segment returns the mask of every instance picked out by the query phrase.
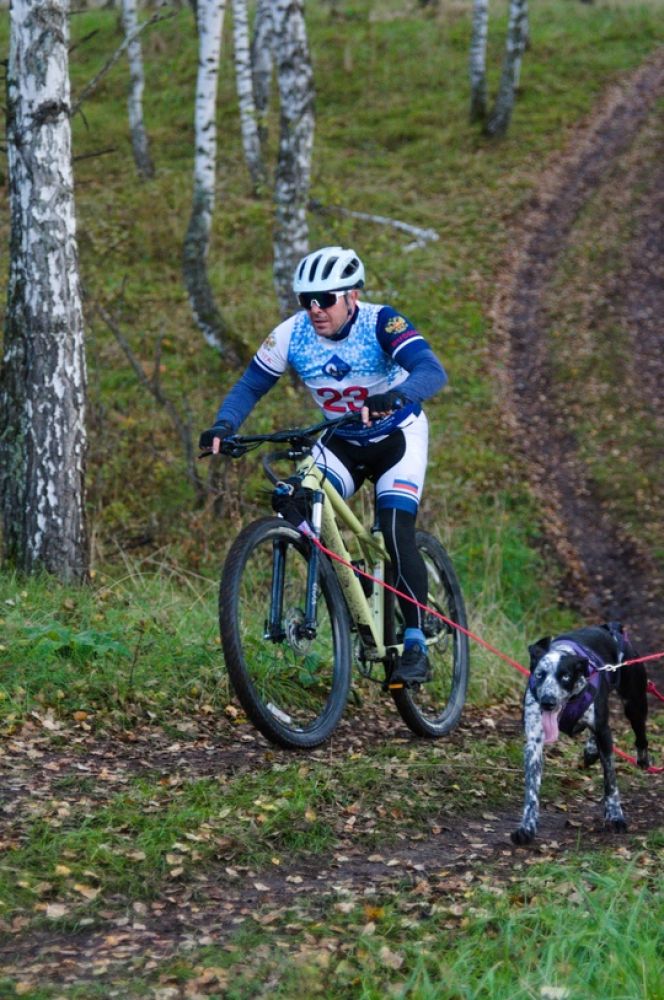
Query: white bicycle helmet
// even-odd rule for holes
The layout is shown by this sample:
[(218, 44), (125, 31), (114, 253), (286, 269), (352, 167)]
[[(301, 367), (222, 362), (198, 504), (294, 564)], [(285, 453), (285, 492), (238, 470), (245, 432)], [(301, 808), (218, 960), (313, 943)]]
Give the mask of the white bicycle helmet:
[(338, 291), (347, 289), (360, 288), (364, 286), (365, 273), (363, 264), (353, 249), (346, 249), (339, 246), (328, 246), (310, 253), (303, 258), (296, 267), (293, 283), (293, 291), (297, 294), (304, 292)]

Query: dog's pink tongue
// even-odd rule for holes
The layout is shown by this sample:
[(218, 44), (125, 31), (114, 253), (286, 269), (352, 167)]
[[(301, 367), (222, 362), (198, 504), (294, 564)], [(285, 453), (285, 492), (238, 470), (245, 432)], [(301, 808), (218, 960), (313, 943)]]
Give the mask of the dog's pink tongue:
[(541, 716), (544, 735), (544, 744), (555, 743), (559, 736), (558, 715), (558, 711), (542, 711)]

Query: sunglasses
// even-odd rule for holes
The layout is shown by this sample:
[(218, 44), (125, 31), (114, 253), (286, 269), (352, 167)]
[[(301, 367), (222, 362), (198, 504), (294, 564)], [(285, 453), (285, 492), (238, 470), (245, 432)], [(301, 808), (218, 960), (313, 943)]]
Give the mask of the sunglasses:
[(322, 291), (324, 292), (299, 293), (298, 300), (303, 309), (310, 310), (314, 305), (320, 309), (325, 310), (335, 305), (346, 293), (345, 291), (336, 291), (330, 292)]

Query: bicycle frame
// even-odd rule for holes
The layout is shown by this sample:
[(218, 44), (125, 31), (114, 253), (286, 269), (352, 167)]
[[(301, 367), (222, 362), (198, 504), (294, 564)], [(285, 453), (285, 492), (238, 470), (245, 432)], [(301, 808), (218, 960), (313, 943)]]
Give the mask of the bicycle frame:
[[(298, 462), (297, 471), (303, 477), (302, 486), (320, 492), (324, 495), (320, 527), (320, 538), (327, 547), (347, 563), (351, 563), (351, 555), (344, 541), (339, 525), (344, 525), (354, 536), (366, 566), (373, 568), (372, 576), (383, 579), (385, 561), (388, 557), (381, 532), (367, 530), (337, 491), (313, 462), (310, 455)], [(348, 566), (335, 560), (331, 560), (347, 604), (350, 615), (362, 641), (365, 657), (372, 661), (383, 661), (388, 653), (384, 640), (385, 618), (385, 589), (375, 583), (370, 597), (366, 595), (358, 574)], [(401, 651), (402, 647), (395, 644), (388, 648), (396, 653)]]

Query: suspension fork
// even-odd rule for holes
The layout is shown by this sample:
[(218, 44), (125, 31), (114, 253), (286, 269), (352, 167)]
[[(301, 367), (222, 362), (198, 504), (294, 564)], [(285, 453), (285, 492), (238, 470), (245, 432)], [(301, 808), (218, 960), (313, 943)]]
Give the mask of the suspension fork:
[[(273, 559), (269, 615), (266, 623), (265, 638), (276, 643), (282, 641), (287, 636), (282, 623), (283, 611), (284, 587), (288, 545), (282, 540), (276, 539), (273, 543)], [(315, 544), (311, 543), (307, 563), (307, 576), (305, 596), (304, 621), (297, 630), (303, 638), (312, 639), (316, 634), (318, 588), (318, 578), (320, 554)], [(324, 493), (316, 489), (313, 496), (313, 507), (311, 519), (311, 526), (316, 537), (320, 538)]]
[[(310, 639), (314, 638), (316, 634), (316, 616), (318, 595), (319, 591), (318, 580), (320, 552), (317, 546), (311, 542), (308, 564), (305, 611), (305, 619), (301, 630), (305, 638)], [(316, 538), (320, 540), (324, 494), (322, 490), (314, 490), (311, 520), (311, 527)]]

